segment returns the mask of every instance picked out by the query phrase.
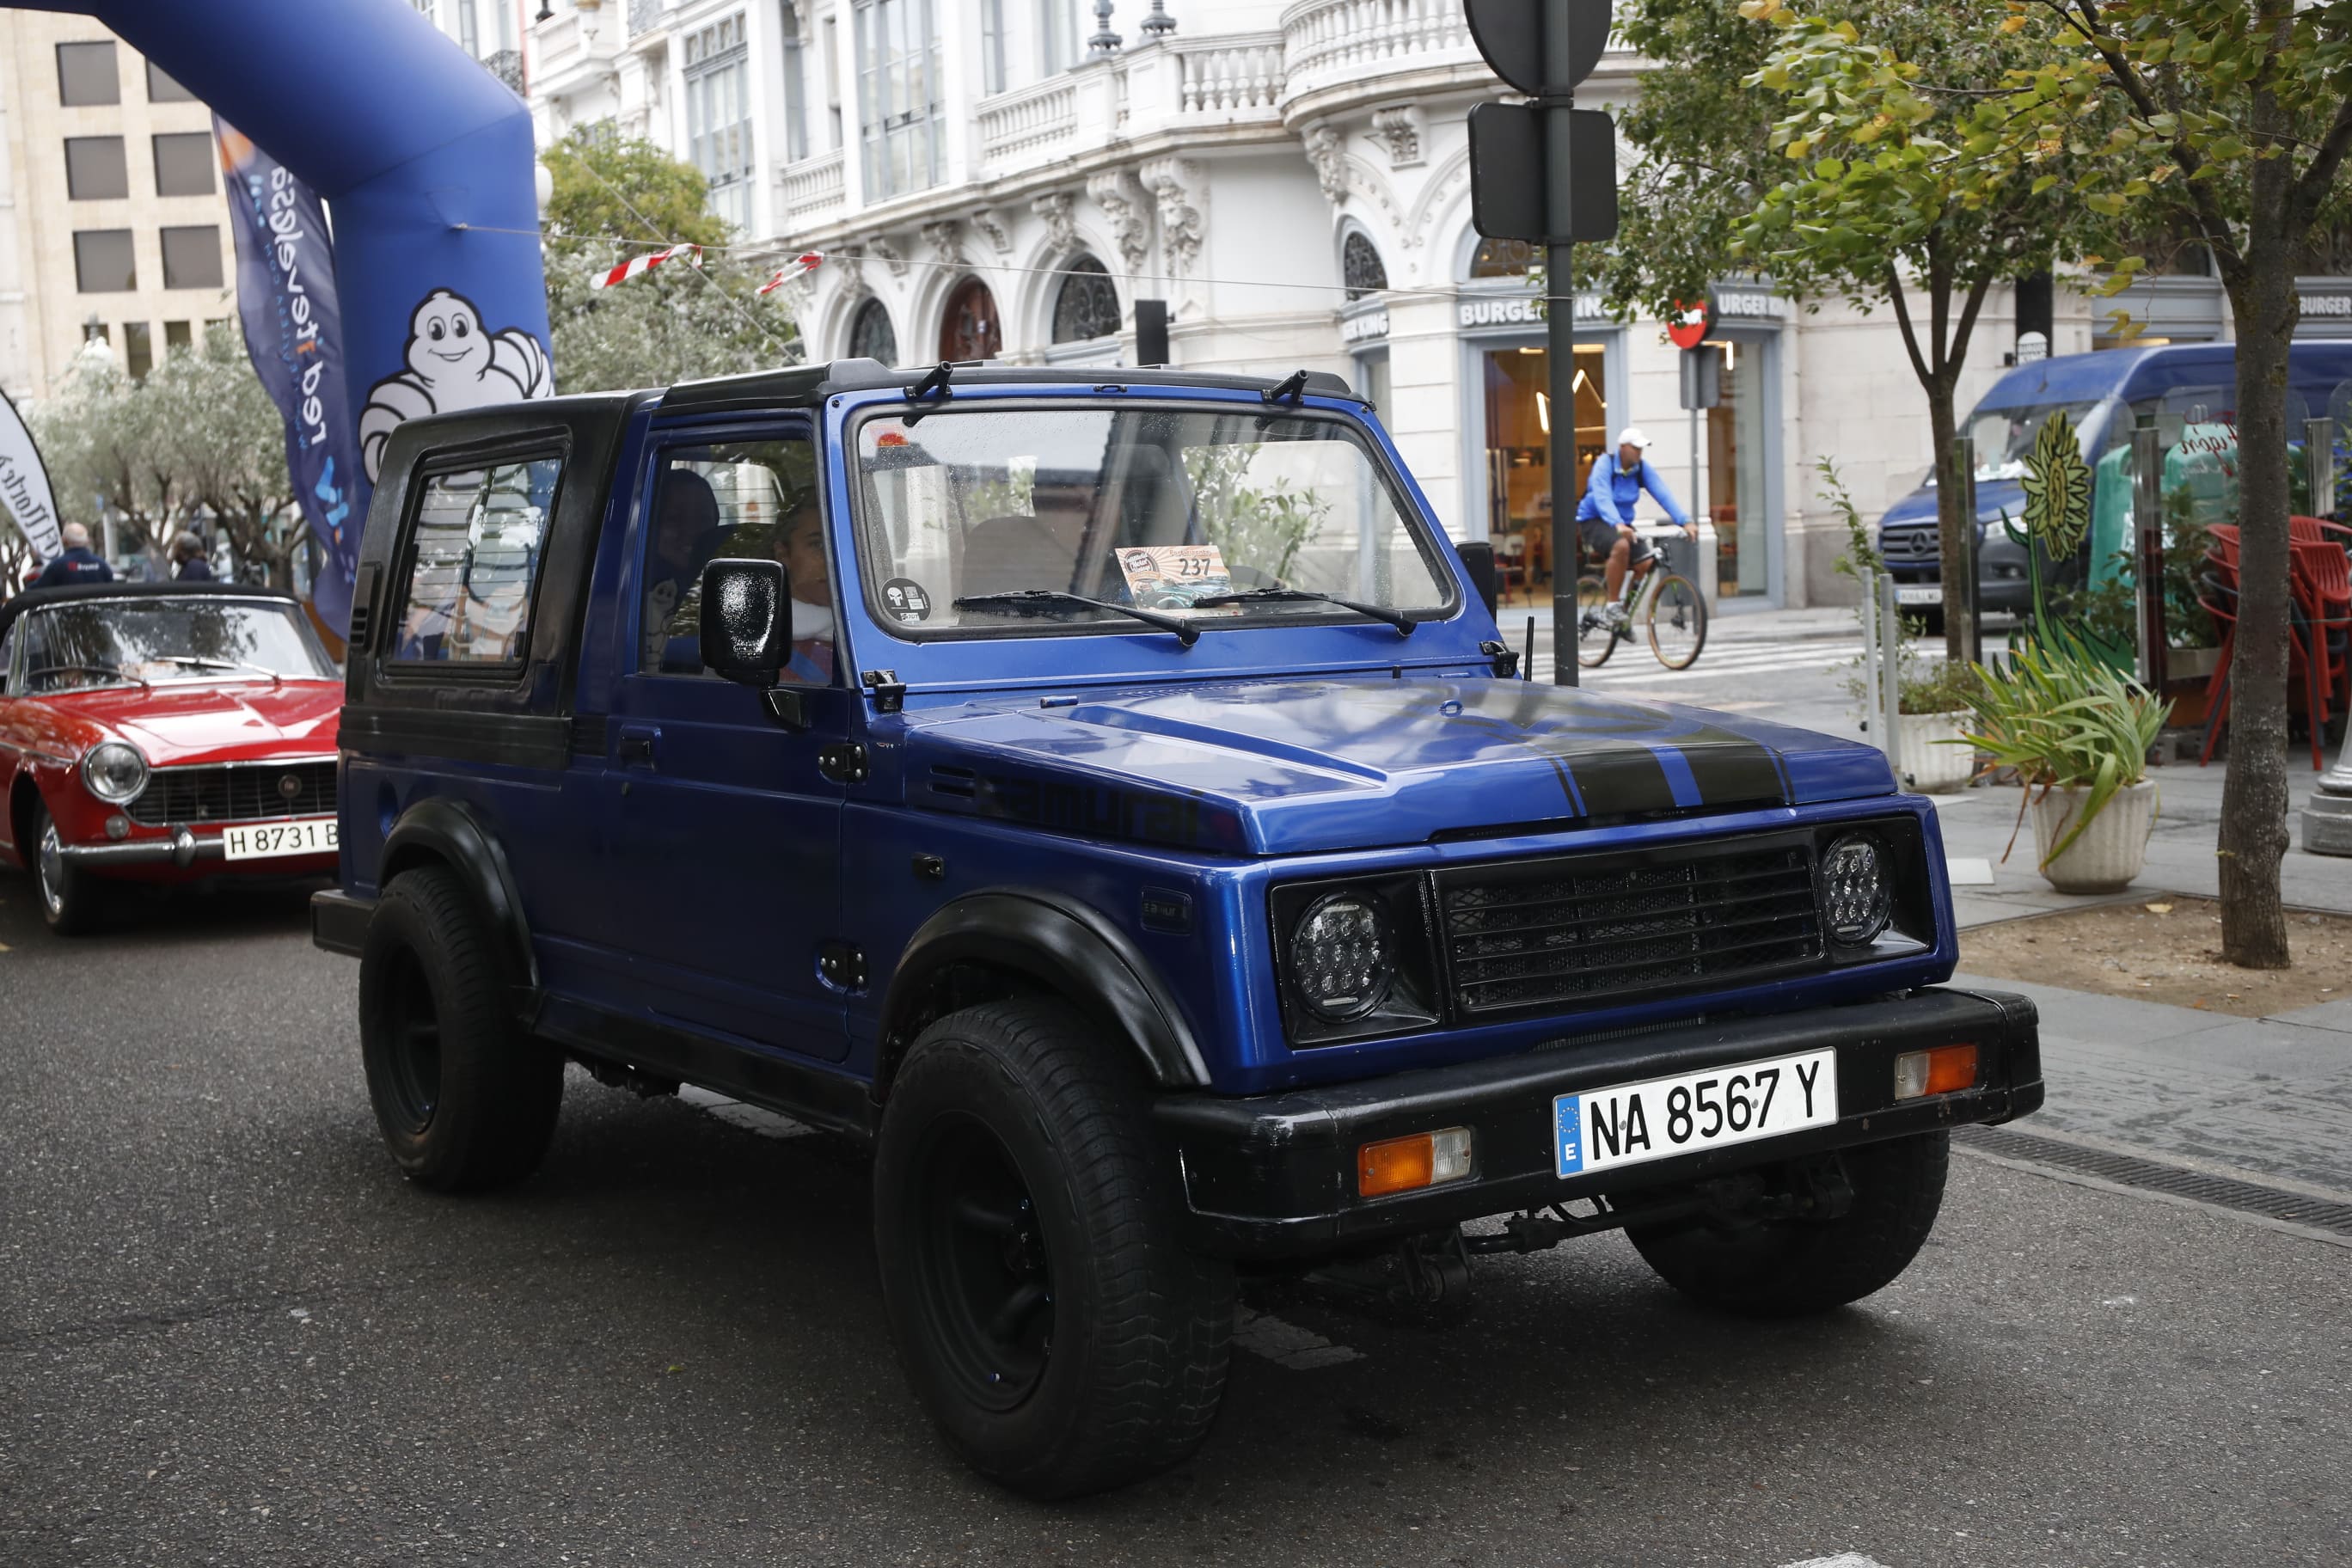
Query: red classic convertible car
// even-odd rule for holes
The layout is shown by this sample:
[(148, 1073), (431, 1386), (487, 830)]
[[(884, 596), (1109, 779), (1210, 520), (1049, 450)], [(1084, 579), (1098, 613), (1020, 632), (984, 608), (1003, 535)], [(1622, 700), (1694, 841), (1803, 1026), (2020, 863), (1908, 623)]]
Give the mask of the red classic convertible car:
[(49, 927), (68, 933), (90, 929), (119, 885), (331, 873), (336, 864), (335, 772), (341, 679), (299, 607), (289, 596), (233, 584), (102, 584), (26, 592), (0, 609), (0, 860), (31, 872)]

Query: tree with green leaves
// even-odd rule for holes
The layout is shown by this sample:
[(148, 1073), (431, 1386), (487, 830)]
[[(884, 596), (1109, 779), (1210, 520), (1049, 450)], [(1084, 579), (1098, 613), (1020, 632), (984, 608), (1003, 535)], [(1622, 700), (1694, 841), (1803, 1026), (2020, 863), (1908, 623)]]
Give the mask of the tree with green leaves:
[[(2288, 845), (2286, 764), (2291, 431), (2287, 427), (2287, 355), (2301, 307), (2294, 282), (2298, 258), (2318, 233), (2344, 219), (2347, 198), (2338, 177), (2352, 142), (2352, 0), (2010, 0), (1999, 29), (2036, 46), (2037, 63), (1977, 111), (1985, 140), (1967, 155), (1985, 169), (2013, 169), (2101, 214), (2191, 233), (2209, 248), (2231, 307), (2236, 349), (2240, 551), (2231, 751), (2218, 843), (2224, 957), (2247, 967), (2281, 968), (2290, 963), (2279, 868)], [(2136, 258), (2116, 263), (2111, 287), (2128, 283)]]
[[(2114, 242), (2115, 224), (2033, 177), (1965, 154), (1979, 132), (1979, 109), (2042, 56), (2032, 44), (1988, 24), (1980, 7), (1911, 0), (1828, 0), (1801, 14), (1783, 0), (1743, 0), (1738, 11), (1771, 39), (1768, 58), (1744, 82), (1776, 97), (1779, 111), (1764, 138), (1783, 169), (1736, 226), (1738, 252), (1805, 292), (1841, 293), (1859, 308), (1890, 304), (1911, 366), (1927, 399), (1936, 463), (1942, 579), (1948, 587), (1965, 577), (1964, 477), (1955, 466), (1958, 385), (1987, 298), (1996, 285), (2048, 270)], [(1959, 658), (1965, 630), (1957, 616), (1946, 617), (1948, 655)], [(2069, 172), (2076, 155), (2061, 147), (2052, 174)]]
[(216, 529), (229, 545), (233, 571), (278, 588), (291, 588), (293, 560), (310, 532), (296, 502), (288, 468), (282, 416), (254, 373), (242, 341), (226, 323), (209, 328), (202, 352), (173, 349), (142, 379), (133, 380), (102, 346), (84, 349), (56, 392), (30, 414), (63, 515), (99, 531), (98, 502), (101, 497), (116, 521), (118, 547), (132, 550), (165, 544), (173, 531), (202, 521)]
[[(797, 362), (799, 337), (780, 294), (755, 294), (767, 274), (739, 260), (729, 225), (707, 210), (708, 184), (701, 173), (644, 140), (614, 137), (606, 127), (581, 127), (541, 154), (551, 179), (545, 245), (552, 355), (559, 389), (572, 392), (657, 385)], [(698, 268), (680, 258), (607, 289), (594, 286), (617, 262), (684, 241), (705, 247)]]

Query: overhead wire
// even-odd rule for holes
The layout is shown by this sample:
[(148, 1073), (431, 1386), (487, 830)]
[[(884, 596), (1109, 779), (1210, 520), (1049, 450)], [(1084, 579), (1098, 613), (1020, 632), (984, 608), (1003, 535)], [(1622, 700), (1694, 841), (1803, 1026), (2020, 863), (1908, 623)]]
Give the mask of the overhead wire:
[[(1089, 276), (1091, 272), (1076, 268), (1025, 266), (1006, 262), (935, 259), (901, 257), (892, 259), (875, 257), (871, 252), (857, 252), (860, 260), (879, 260), (894, 269), (908, 266), (963, 272), (991, 271), (1047, 277)], [(1123, 272), (1110, 274), (1132, 284), (1194, 282), (1223, 287), (1304, 290), (1323, 293), (1350, 293), (1349, 286), (1286, 279), (1206, 277), (1189, 279), (1167, 273)], [(551, 236), (544, 230), (460, 224), (453, 226), (478, 231), (606, 245), (616, 248), (674, 244), (677, 241), (656, 238), (638, 240), (609, 236)], [(1456, 287), (1386, 288), (1364, 292), (1388, 298), (1454, 299), (1459, 296)], [(705, 252), (780, 252), (777, 243), (705, 244)], [(1575, 296), (1546, 292), (1534, 297), (1548, 302), (1571, 302)], [(838, 252), (826, 251), (820, 253), (830, 262)]]

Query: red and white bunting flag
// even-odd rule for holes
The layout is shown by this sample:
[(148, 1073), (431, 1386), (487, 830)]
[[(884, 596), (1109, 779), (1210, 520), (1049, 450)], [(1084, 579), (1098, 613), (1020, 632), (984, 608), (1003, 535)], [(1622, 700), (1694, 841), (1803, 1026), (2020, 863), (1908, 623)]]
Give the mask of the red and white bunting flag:
[(822, 253), (809, 252), (797, 257), (778, 270), (756, 290), (756, 294), (763, 296), (784, 284), (814, 269), (822, 263)]
[(670, 260), (684, 258), (696, 267), (701, 266), (700, 246), (686, 241), (661, 251), (634, 258), (614, 268), (603, 278), (592, 285), (598, 288), (610, 288)]

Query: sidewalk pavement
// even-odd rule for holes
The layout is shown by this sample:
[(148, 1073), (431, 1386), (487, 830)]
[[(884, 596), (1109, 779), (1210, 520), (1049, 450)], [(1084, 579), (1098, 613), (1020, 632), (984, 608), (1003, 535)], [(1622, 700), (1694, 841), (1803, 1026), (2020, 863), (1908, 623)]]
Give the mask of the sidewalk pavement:
[(2155, 1157), (2172, 1163), (2251, 1173), (2274, 1185), (2315, 1189), (2339, 1198), (2352, 1194), (2352, 1000), (2328, 1002), (2273, 1017), (2252, 1019), (2003, 979), (1981, 979), (1962, 974), (1953, 984), (2024, 994), (2041, 1009), (2042, 1062), (2050, 1097), (2043, 1110), (2018, 1124), (2021, 1131)]
[[(1937, 809), (1949, 859), (1981, 859), (1991, 863), (1992, 887), (1954, 885), (1955, 914), (1961, 927), (2106, 900), (2055, 892), (2037, 872), (2032, 823), (2017, 826), (2021, 790), (2014, 786), (1980, 785), (1929, 798)], [(2220, 891), (2216, 854), (2225, 768), (2219, 763), (2200, 769), (2193, 762), (2152, 768), (2149, 776), (2158, 784), (2160, 805), (2145, 868), (2125, 898), (2136, 900), (2165, 891), (2216, 897)], [(2300, 849), (2300, 815), (2318, 776), (2310, 770), (2307, 751), (2298, 751), (2288, 759), (2290, 848), (2282, 864), (2282, 897), (2288, 907), (2352, 914), (2352, 858), (2310, 855)], [(2015, 827), (2018, 841), (2005, 866), (2000, 859)]]

